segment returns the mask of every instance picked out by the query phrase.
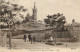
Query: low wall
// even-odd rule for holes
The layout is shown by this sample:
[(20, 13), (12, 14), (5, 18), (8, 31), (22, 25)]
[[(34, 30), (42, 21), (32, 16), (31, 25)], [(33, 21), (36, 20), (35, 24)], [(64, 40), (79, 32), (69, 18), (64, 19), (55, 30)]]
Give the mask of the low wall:
[[(46, 37), (52, 36), (54, 39), (56, 34), (56, 38), (58, 38), (57, 41), (66, 41), (67, 42), (67, 41), (72, 41), (72, 40), (69, 39), (72, 39), (74, 36), (77, 36), (80, 42), (80, 39), (79, 39), (80, 35), (79, 34), (80, 34), (80, 31), (75, 31), (74, 33), (75, 33), (75, 35), (73, 35), (73, 31), (59, 31), (59, 32), (54, 31), (48, 34), (46, 34), (45, 32), (36, 32), (36, 33), (31, 33), (32, 36), (35, 36), (37, 41), (42, 41), (45, 40)], [(11, 33), (13, 34), (13, 37), (12, 38), (23, 39), (25, 33), (28, 37), (29, 33), (26, 32), (25, 31), (15, 31)], [(74, 40), (73, 41), (74, 41)]]

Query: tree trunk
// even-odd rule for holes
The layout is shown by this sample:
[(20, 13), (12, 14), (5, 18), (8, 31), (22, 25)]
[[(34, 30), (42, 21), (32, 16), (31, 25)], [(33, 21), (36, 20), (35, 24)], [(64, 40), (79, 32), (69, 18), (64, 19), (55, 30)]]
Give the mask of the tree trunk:
[(11, 42), (11, 28), (9, 24), (9, 49), (13, 48), (12, 47)]

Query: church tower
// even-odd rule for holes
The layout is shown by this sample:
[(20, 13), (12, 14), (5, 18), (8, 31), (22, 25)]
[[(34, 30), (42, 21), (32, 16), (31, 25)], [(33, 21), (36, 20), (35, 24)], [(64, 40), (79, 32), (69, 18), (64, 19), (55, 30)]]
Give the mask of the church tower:
[(37, 20), (37, 9), (35, 5), (37, 4), (34, 2), (33, 14), (33, 20)]

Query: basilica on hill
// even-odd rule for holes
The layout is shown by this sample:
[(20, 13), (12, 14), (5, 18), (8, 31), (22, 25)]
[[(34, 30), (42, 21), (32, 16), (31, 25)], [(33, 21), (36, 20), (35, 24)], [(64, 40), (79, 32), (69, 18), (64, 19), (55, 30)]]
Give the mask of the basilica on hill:
[[(27, 15), (25, 18), (25, 21), (19, 25), (21, 27), (18, 27), (17, 23), (15, 27), (17, 30), (17, 28), (21, 30), (24, 30), (22, 29), (27, 30), (29, 28), (30, 30), (30, 28), (35, 30), (36, 29), (37, 31), (37, 29), (40, 30), (44, 29), (45, 25), (41, 22), (43, 21), (37, 20), (37, 12), (36, 3), (34, 1), (34, 7), (32, 9), (32, 14), (31, 16), (28, 12)], [(34, 28), (35, 28), (35, 29), (34, 29)]]
[(32, 14), (31, 17), (29, 13), (27, 13), (27, 17), (26, 15), (25, 20), (32, 21), (37, 21), (37, 12), (36, 3), (34, 1), (34, 6), (32, 10)]

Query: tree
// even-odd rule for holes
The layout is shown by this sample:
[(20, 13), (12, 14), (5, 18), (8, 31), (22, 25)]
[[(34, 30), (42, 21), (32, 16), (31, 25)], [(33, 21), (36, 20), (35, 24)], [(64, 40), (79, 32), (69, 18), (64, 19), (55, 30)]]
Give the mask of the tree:
[[(50, 15), (46, 16), (49, 18), (45, 19), (44, 20), (45, 24), (46, 22), (46, 26), (56, 27), (54, 28), (56, 28), (55, 31), (56, 32), (55, 37), (55, 45), (56, 43), (56, 39), (58, 34), (58, 30), (65, 30), (64, 29), (64, 24), (66, 23), (66, 19), (64, 15), (63, 17), (63, 14), (57, 13), (59, 14)], [(61, 28), (62, 29), (60, 29), (60, 28)], [(57, 34), (57, 35), (56, 36), (56, 34)]]
[(18, 26), (19, 28), (20, 23), (18, 20), (16, 23)]
[(64, 26), (65, 22), (66, 24), (66, 20), (65, 16), (62, 15), (64, 14), (57, 13), (59, 14), (50, 15), (46, 16), (49, 18), (45, 19), (44, 20), (45, 24), (46, 22), (46, 26), (56, 26), (57, 28), (63, 26)]
[[(17, 4), (11, 4), (13, 3), (2, 1), (4, 2), (0, 2), (0, 22), (4, 22), (5, 23), (9, 26), (9, 33), (10, 31), (9, 36), (9, 48), (11, 49), (12, 48), (11, 41), (11, 34), (12, 36), (11, 29), (11, 25), (13, 25), (17, 22), (18, 25), (20, 23), (16, 21), (16, 18), (20, 19), (19, 18), (23, 19), (24, 15), (21, 13), (24, 12), (28, 9), (26, 9), (22, 6), (20, 6)], [(1, 26), (1, 28), (2, 28), (2, 27)]]
[(29, 13), (28, 13), (26, 17), (25, 16), (25, 21), (28, 22), (29, 22), (31, 17)]
[(3, 22), (8, 25), (11, 24), (12, 25), (16, 23), (17, 22), (17, 18), (19, 18), (23, 19), (24, 17), (25, 16), (21, 13), (26, 11), (28, 10), (23, 7), (24, 6), (20, 6), (17, 4), (13, 4), (9, 2), (4, 2), (6, 1), (0, 3), (0, 22)]

